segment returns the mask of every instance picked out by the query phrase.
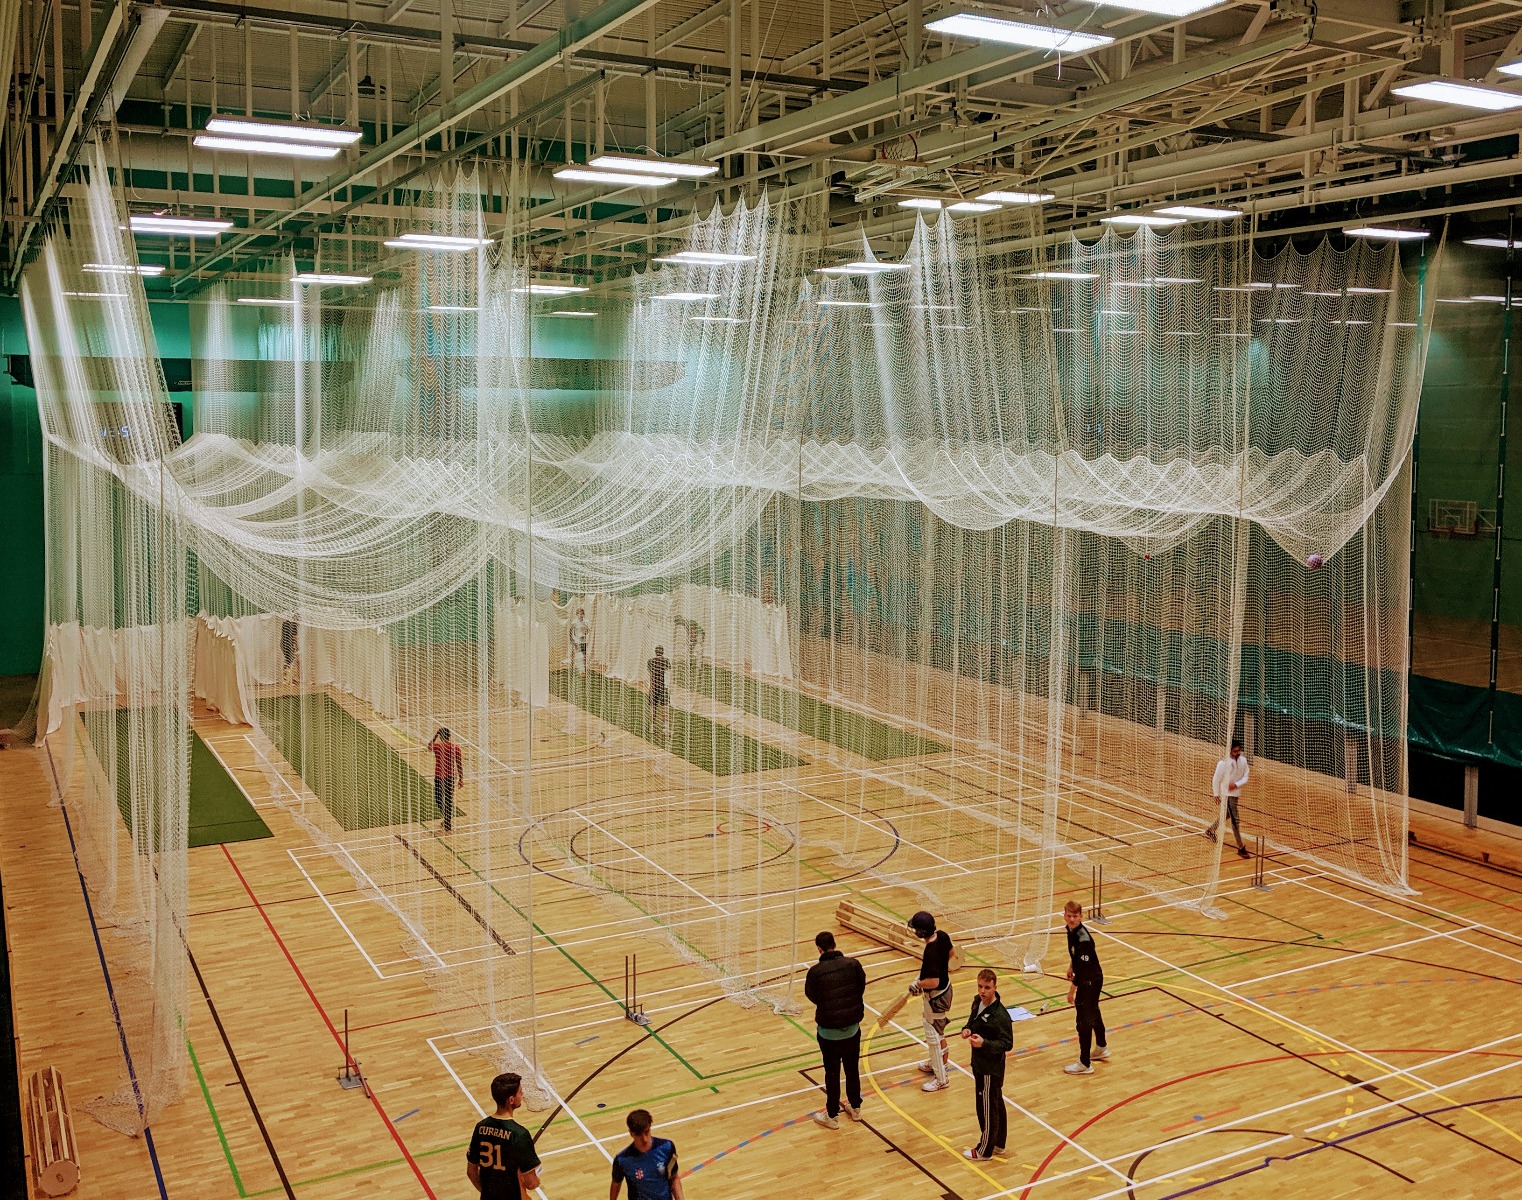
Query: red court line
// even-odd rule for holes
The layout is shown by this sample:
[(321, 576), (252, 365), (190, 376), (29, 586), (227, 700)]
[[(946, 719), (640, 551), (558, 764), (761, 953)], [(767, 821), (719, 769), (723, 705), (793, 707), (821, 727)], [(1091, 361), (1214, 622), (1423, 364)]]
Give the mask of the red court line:
[[(264, 907), (258, 899), (224, 842), (221, 847), (231, 867), (302, 986), (340, 1050), (344, 1050), (343, 1039), (326, 1012), (274, 926)], [(372, 1089), (366, 1087), (371, 1102), (418, 1181), (429, 1200), (438, 1200), (416, 1162)]]

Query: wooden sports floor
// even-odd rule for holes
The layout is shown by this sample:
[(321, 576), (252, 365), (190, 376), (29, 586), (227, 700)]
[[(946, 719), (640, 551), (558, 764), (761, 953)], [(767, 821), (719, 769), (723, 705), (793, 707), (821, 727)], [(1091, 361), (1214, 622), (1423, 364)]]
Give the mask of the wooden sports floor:
[[(1093, 926), (1106, 972), (1105, 1014), (1113, 1057), (1085, 1078), (1061, 1073), (1077, 1055), (1061, 939), (1054, 935), (1039, 976), (969, 947), (1000, 971), (1004, 1002), (1024, 1010), (1008, 1065), (1009, 1156), (984, 1164), (962, 1159), (977, 1130), (964, 1043), (953, 1039), (953, 1087), (922, 1094), (913, 1009), (864, 1043), (864, 1120), (829, 1132), (810, 1120), (823, 1103), (812, 1017), (737, 1006), (708, 976), (566, 878), (535, 885), (537, 1041), (559, 1104), (524, 1118), (537, 1137), (546, 1200), (601, 1197), (631, 1107), (651, 1108), (658, 1132), (677, 1141), (688, 1197), (758, 1198), (792, 1190), (842, 1196), (1029, 1197), (1522, 1196), (1522, 843), (1414, 818), (1409, 896), (1394, 897), (1286, 855), (1263, 863), (1265, 891), (1252, 888), (1253, 864), (1226, 853), (1216, 919), (1114, 886), (1103, 897), (1108, 924)], [(97, 939), (60, 809), (50, 805), (47, 763), (33, 750), (0, 753), (0, 850), (22, 1072), (56, 1064), (76, 1109), (85, 1197), (468, 1197), (464, 1153), (491, 1074), (440, 1004), (398, 921), (279, 802), (300, 779), (261, 767), (250, 732), (202, 713), (196, 727), (241, 783), (274, 837), (190, 850), (191, 1080), (185, 1098), (139, 1139), (126, 1139), (83, 1116), (83, 1101), (114, 1086), (123, 1053)], [(905, 877), (955, 876), (958, 889), (978, 889), (986, 845), (949, 857), (945, 829), (917, 841), (913, 791), (884, 787), (871, 837), (893, 824), (888, 870)], [(800, 892), (794, 961), (813, 961), (812, 936), (848, 897), (897, 912), (910, 894), (887, 877), (852, 874), (821, 855)], [(840, 930), (841, 947), (867, 965), (869, 1006), (883, 1009), (914, 974), (909, 958)], [(789, 775), (809, 821), (855, 785), (838, 767), (806, 766)], [(622, 770), (657, 798), (683, 786), (683, 765), (652, 752)], [(637, 952), (649, 1029), (624, 1019), (624, 956)], [(344, 1017), (370, 1092), (339, 1088)], [(1090, 878), (1059, 862), (1055, 899), (1090, 900)], [(696, 925), (718, 900), (694, 874), (687, 914)], [(956, 979), (955, 1032), (975, 991), (971, 968)], [(361, 861), (374, 830), (347, 835), (341, 849)], [(584, 811), (588, 831), (607, 822)]]

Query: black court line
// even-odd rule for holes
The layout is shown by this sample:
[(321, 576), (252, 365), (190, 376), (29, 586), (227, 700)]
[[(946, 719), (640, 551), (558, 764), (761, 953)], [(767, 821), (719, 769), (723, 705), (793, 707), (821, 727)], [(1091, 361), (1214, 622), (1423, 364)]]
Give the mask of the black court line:
[(517, 952), (510, 946), (484, 917), (417, 849), (406, 837), (400, 834), (393, 834), (396, 839), (432, 877), (440, 886), (448, 892), (474, 921), (506, 955), (515, 956)]
[(194, 955), (186, 946), (188, 960), (228, 1057), (278, 1176), (282, 1187), (289, 1200), (296, 1200), (296, 1195), (288, 1178), (247, 1080)]

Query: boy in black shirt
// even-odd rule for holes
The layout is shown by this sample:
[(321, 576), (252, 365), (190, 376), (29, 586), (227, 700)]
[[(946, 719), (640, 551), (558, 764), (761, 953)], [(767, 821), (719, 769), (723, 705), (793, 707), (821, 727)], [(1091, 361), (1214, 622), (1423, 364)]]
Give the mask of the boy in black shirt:
[(926, 1047), (929, 1057), (919, 1064), (919, 1071), (934, 1076), (921, 1087), (927, 1093), (949, 1088), (947, 1070), (949, 1047), (944, 1036), (953, 996), (950, 978), (950, 961), (954, 945), (946, 931), (937, 931), (935, 917), (927, 911), (915, 912), (908, 922), (910, 930), (926, 942), (918, 979), (909, 985), (909, 994), (921, 996)]
[(521, 1077), (513, 1073), (496, 1075), (491, 1084), (491, 1094), (496, 1106), (495, 1114), (478, 1120), (467, 1150), (467, 1176), (484, 1200), (522, 1200), (540, 1186), (538, 1171), (540, 1163), (530, 1132), (510, 1116), (522, 1104)]
[(1109, 1057), (1105, 1028), (1099, 1006), (1103, 975), (1092, 935), (1082, 923), (1082, 906), (1071, 900), (1065, 904), (1064, 913), (1071, 964), (1067, 974), (1070, 985), (1067, 1002), (1075, 1004), (1076, 1023), (1080, 1052), (1079, 1060), (1065, 1067), (1065, 1073), (1073, 1075), (1088, 1075), (1093, 1073), (1091, 1062), (1091, 1039), (1098, 1041), (1092, 1057), (1105, 1062)]
[(984, 968), (978, 974), (978, 994), (974, 1000), (962, 1036), (972, 1044), (971, 1062), (978, 1118), (981, 1134), (978, 1144), (964, 1152), (964, 1157), (973, 1161), (986, 1161), (1005, 1152), (1007, 1117), (1002, 1095), (1006, 1054), (1013, 1048), (1012, 1020), (997, 991), (997, 975), (992, 969)]

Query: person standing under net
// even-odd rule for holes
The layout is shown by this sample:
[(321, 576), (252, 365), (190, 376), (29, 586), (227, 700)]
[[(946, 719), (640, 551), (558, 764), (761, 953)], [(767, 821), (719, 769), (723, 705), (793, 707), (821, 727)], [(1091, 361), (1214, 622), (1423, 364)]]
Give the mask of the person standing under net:
[(917, 1065), (920, 1072), (934, 1076), (921, 1087), (927, 1093), (949, 1088), (948, 1068), (949, 1048), (945, 1036), (953, 995), (950, 978), (953, 943), (948, 933), (937, 928), (934, 916), (927, 911), (918, 911), (908, 921), (909, 929), (926, 944), (918, 977), (909, 987), (910, 994), (921, 997), (925, 1039), (928, 1057)]
[[(1217, 763), (1213, 779), (1213, 797), (1219, 808), (1220, 800), (1225, 799), (1226, 816), (1229, 820), (1237, 847), (1238, 856), (1245, 859), (1250, 857), (1241, 835), (1239, 820), (1239, 804), (1241, 788), (1247, 784), (1250, 776), (1250, 768), (1241, 743), (1233, 741), (1229, 755)], [(1217, 840), (1215, 823), (1204, 831), (1204, 836), (1213, 841)]]
[(461, 748), (452, 742), (452, 735), (449, 728), (441, 727), (427, 746), (434, 754), (434, 792), (436, 807), (442, 816), (442, 832), (451, 832), (455, 813), (454, 798), (456, 787), (463, 777), (463, 756)]
[(1103, 983), (1103, 972), (1091, 933), (1082, 922), (1083, 907), (1071, 899), (1063, 906), (1070, 962), (1067, 978), (1070, 982), (1068, 1002), (1074, 1004), (1079, 1048), (1079, 1060), (1063, 1068), (1065, 1073), (1073, 1075), (1089, 1075), (1093, 1073), (1091, 1062), (1091, 1045), (1097, 1044), (1092, 1052), (1092, 1059), (1107, 1061), (1110, 1056), (1107, 1044), (1107, 1035), (1100, 1009), (1100, 999)]
[(589, 650), (592, 628), (586, 617), (585, 608), (578, 608), (575, 619), (570, 623), (569, 634), (572, 651), (572, 667), (585, 677), (589, 667)]
[(648, 696), (651, 720), (655, 731), (663, 742), (669, 738), (670, 728), (670, 699), (667, 679), (672, 661), (666, 658), (663, 646), (656, 646), (653, 657), (647, 661), (648, 685)]

